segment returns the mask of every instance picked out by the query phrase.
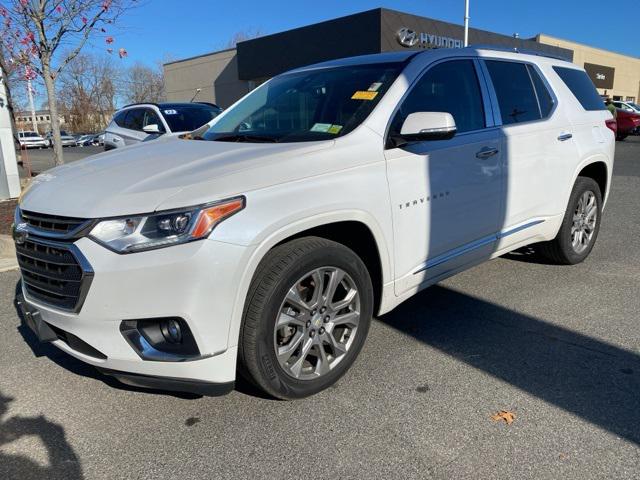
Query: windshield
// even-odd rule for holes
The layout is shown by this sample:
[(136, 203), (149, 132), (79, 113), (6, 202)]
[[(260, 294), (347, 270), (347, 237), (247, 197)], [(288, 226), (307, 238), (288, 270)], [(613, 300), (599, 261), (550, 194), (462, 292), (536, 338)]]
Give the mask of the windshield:
[(25, 138), (34, 137), (38, 137), (39, 135), (37, 133), (33, 132), (22, 132), (21, 131), (20, 136)]
[(161, 106), (161, 111), (172, 132), (176, 132), (193, 131), (204, 125), (217, 116), (221, 112), (221, 108), (202, 104), (193, 104), (189, 105), (173, 105)]
[(355, 65), (290, 73), (277, 77), (255, 90), (226, 112), (204, 135), (205, 140), (222, 141), (267, 142), (299, 142), (331, 139), (349, 133), (365, 120), (397, 77), (403, 66), (402, 62), (385, 64)]

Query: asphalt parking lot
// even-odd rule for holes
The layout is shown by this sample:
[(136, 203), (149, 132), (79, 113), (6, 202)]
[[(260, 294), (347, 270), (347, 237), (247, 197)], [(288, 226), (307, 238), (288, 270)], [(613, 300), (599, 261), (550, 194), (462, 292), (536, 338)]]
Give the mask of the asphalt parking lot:
[[(89, 479), (116, 478), (367, 478), (636, 479), (640, 477), (640, 328), (640, 136), (618, 143), (612, 192), (595, 250), (586, 262), (573, 268), (547, 265), (527, 250), (487, 263), (432, 287), (373, 323), (367, 343), (355, 366), (336, 386), (310, 399), (288, 403), (267, 399), (241, 382), (230, 395), (216, 398), (198, 398), (126, 388), (50, 346), (37, 344), (33, 335), (20, 326), (13, 302), (18, 275), (15, 271), (0, 276), (0, 478), (85, 478)], [(489, 417), (501, 409), (515, 413), (514, 423), (495, 422)]]
[[(53, 149), (30, 149), (16, 153), (21, 154), (22, 164), (19, 168), (20, 177), (27, 177), (27, 168), (30, 167), (33, 173), (40, 173), (55, 166), (53, 158)], [(87, 147), (67, 147), (63, 149), (64, 159), (66, 163), (74, 162), (104, 151), (104, 147), (100, 146), (89, 146)]]

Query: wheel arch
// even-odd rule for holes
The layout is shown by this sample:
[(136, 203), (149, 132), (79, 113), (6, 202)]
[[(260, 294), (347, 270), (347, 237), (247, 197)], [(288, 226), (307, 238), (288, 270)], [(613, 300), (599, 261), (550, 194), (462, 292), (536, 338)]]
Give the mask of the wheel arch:
[[(237, 346), (245, 304), (250, 285), (258, 269), (260, 263), (273, 248), (294, 239), (306, 236), (316, 236), (342, 243), (360, 256), (370, 272), (375, 296), (374, 312), (377, 312), (384, 300), (384, 286), (392, 281), (393, 275), (390, 257), (390, 246), (379, 224), (369, 213), (362, 211), (343, 211), (329, 213), (301, 219), (267, 233), (255, 245), (245, 266), (237, 292), (229, 328), (228, 347)], [(365, 242), (359, 242), (363, 237)]]
[(607, 198), (609, 187), (609, 174), (607, 164), (602, 160), (596, 160), (583, 166), (576, 177), (587, 177), (592, 179), (598, 184), (603, 199)]

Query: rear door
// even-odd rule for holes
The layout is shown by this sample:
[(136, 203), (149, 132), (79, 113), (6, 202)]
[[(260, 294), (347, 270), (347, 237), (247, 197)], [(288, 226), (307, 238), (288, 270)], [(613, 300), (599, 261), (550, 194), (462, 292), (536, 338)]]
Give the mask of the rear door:
[(500, 125), (502, 157), (504, 161), (503, 170), (504, 211), (499, 233), (499, 249), (505, 248), (534, 237), (538, 230), (534, 227), (565, 211), (558, 201), (566, 187), (575, 164), (576, 150), (571, 126), (562, 109), (558, 107), (558, 100), (539, 67), (533, 63), (504, 59), (487, 59), (481, 62), (486, 72), (495, 106), (494, 111), (496, 124)]

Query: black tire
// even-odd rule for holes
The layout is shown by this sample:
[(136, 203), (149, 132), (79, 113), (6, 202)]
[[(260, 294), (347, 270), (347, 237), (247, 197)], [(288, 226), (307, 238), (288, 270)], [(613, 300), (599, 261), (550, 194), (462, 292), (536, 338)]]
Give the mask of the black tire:
[[(374, 294), (368, 270), (360, 258), (351, 250), (341, 244), (318, 237), (303, 237), (276, 247), (265, 256), (257, 270), (250, 287), (245, 305), (239, 343), (239, 368), (242, 375), (276, 399), (291, 400), (307, 397), (327, 388), (339, 380), (354, 362), (365, 341), (373, 312)], [(302, 380), (289, 375), (278, 361), (274, 346), (274, 333), (281, 306), (289, 289), (304, 276), (315, 269), (324, 267), (339, 268), (348, 274), (357, 288), (360, 300), (360, 316), (358, 326), (352, 342), (344, 357), (329, 371), (316, 379)]]
[[(599, 232), (602, 216), (602, 195), (599, 186), (592, 178), (584, 177), (578, 177), (572, 191), (562, 225), (555, 239), (551, 241), (539, 244), (539, 252), (554, 263), (565, 265), (574, 265), (582, 262), (589, 256), (595, 244)], [(593, 192), (595, 196), (597, 204), (597, 216), (591, 239), (585, 250), (579, 253), (572, 247), (572, 234), (573, 220), (579, 201), (583, 194), (590, 191)]]

